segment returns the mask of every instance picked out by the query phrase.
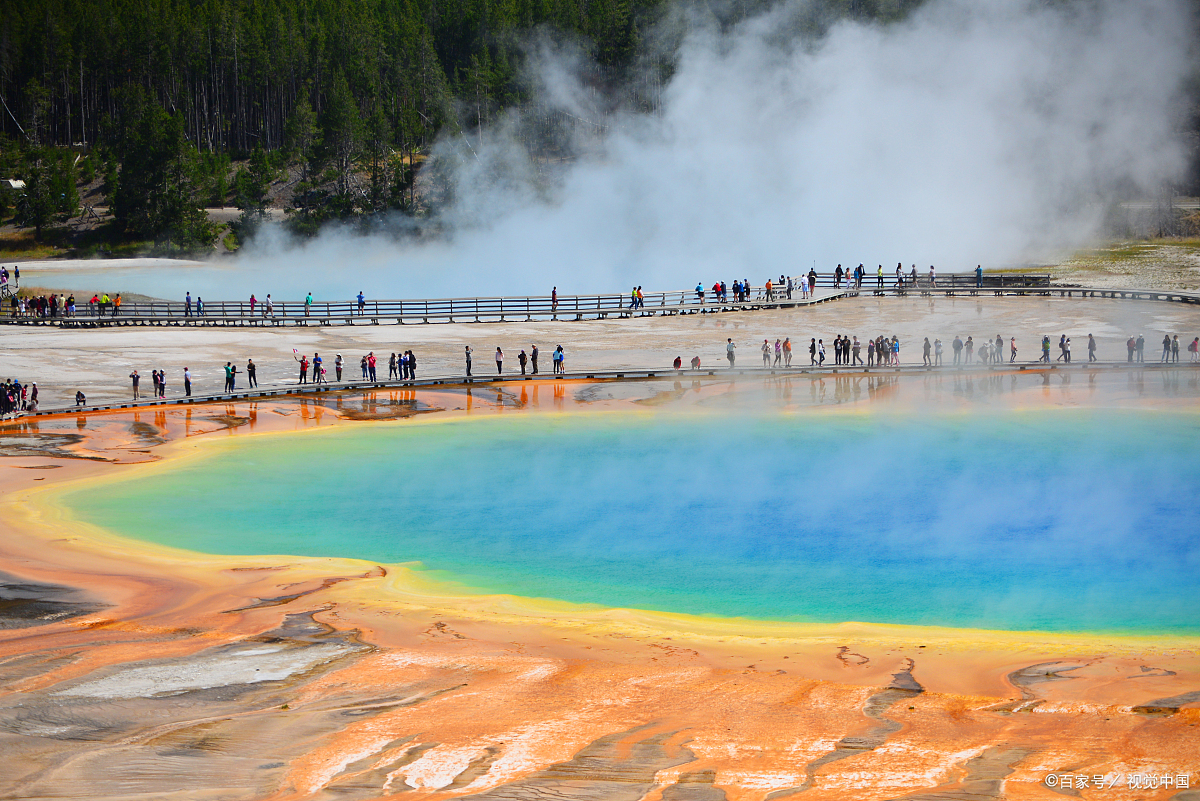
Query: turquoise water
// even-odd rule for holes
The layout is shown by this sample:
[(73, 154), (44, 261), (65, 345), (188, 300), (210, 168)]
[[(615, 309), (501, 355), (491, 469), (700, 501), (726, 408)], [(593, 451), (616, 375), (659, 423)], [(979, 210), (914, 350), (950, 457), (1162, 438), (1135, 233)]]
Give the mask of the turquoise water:
[(1200, 426), (1191, 414), (1047, 412), (1002, 412), (937, 419), (897, 416), (524, 415), (427, 425), (345, 426), (319, 433), (243, 439), (214, 456), (130, 480), (73, 490), (64, 498), (77, 517), (129, 536), (204, 553), (346, 556), (384, 563), (419, 561), (427, 569), (484, 591), (665, 611), (786, 620), (883, 622), (1016, 629), (1193, 632), (1200, 630), (1200, 485)]

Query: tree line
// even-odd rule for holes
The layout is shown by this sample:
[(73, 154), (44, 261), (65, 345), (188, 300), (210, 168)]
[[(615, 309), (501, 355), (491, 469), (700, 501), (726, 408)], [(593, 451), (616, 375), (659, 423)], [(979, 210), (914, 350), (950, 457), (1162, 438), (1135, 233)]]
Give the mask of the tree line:
[[(74, 183), (103, 176), (106, 197), (124, 235), (190, 244), (210, 242), (214, 233), (196, 209), (233, 200), (247, 210), (249, 222), (262, 213), (269, 185), (289, 166), (300, 178), (292, 188), (294, 228), (311, 232), (330, 219), (393, 210), (417, 212), (415, 176), (422, 157), (438, 136), (480, 130), (504, 109), (530, 102), (531, 90), (521, 81), (525, 47), (532, 34), (567, 35), (582, 43), (592, 71), (589, 80), (601, 93), (621, 84), (645, 54), (641, 37), (661, 16), (668, 0), (39, 0), (0, 0), (0, 170), (24, 176), (28, 187), (18, 196), (0, 188), (0, 218), (7, 210), (39, 230), (54, 217), (78, 210)], [(878, 18), (901, 17), (922, 0), (818, 0), (807, 21), (816, 27), (843, 16)], [(770, 0), (729, 0), (708, 10), (731, 25)], [(653, 105), (654, 92), (646, 91), (632, 102)], [(666, 80), (672, 66), (666, 60), (655, 79)], [(231, 175), (232, 161), (245, 164)]]

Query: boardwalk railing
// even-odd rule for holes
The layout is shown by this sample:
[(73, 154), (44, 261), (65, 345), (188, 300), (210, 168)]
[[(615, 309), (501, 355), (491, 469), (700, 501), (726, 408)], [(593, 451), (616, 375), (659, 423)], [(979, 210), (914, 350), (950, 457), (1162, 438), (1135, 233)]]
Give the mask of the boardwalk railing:
[(48, 323), (65, 326), (122, 325), (299, 325), (316, 324), (470, 322), (549, 319), (577, 320), (615, 316), (659, 315), (747, 309), (786, 308), (832, 300), (842, 296), (869, 292), (891, 294), (913, 292), (951, 294), (960, 291), (1008, 291), (1050, 288), (1049, 275), (984, 275), (981, 286), (974, 275), (947, 275), (938, 278), (935, 286), (930, 286), (926, 275), (914, 286), (908, 278), (899, 282), (885, 275), (882, 288), (872, 275), (856, 288), (848, 278), (837, 282), (830, 276), (818, 277), (817, 290), (805, 299), (796, 284), (789, 298), (782, 288), (751, 287), (739, 301), (730, 289), (719, 299), (710, 287), (701, 292), (694, 290), (646, 293), (636, 309), (629, 294), (561, 295), (555, 299), (549, 296), (460, 298), (315, 302), (311, 304), (294, 301), (250, 304), (249, 300), (207, 302), (157, 301), (96, 304), (76, 300), (74, 314), (66, 309), (42, 316), (32, 311), (17, 314), (9, 302), (0, 308), (0, 322)]

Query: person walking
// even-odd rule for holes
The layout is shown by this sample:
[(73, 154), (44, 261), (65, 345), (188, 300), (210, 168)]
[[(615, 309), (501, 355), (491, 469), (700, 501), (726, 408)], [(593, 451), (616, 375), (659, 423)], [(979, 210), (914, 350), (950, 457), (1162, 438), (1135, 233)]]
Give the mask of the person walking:
[(253, 316), (255, 312), (255, 308), (257, 301), (255, 295), (252, 293), (249, 299), (250, 315)]
[(495, 359), (497, 370), (498, 375), (502, 374), (502, 367), (504, 356), (503, 352), (498, 345), (495, 352)]
[(790, 338), (785, 337), (783, 344), (784, 366), (790, 369), (792, 356), (792, 346), (790, 342)]
[(472, 376), (472, 354), (470, 346), (466, 344), (465, 349), (466, 377)]
[(314, 383), (323, 383), (323, 359), (318, 355), (320, 354), (315, 352), (312, 361), (312, 375)]
[(270, 293), (268, 293), (263, 306), (263, 313), (264, 317), (269, 316), (273, 316), (273, 308), (274, 304)]
[(1010, 363), (1015, 363), (1015, 358), (1016, 360), (1018, 350), (1014, 336), (1010, 338)]
[(139, 387), (140, 377), (137, 370), (135, 368), (130, 375), (132, 383), (133, 399), (138, 401), (139, 397)]
[(256, 366), (251, 358), (248, 361), (246, 368), (247, 382), (249, 388), (258, 388), (258, 383), (256, 377)]
[(192, 393), (191, 392), (192, 387), (191, 376), (189, 368), (185, 366), (183, 371), (185, 394), (186, 397), (190, 397)]
[[(530, 360), (531, 366), (531, 374), (536, 375), (538, 374), (538, 361), (539, 351), (537, 345), (535, 344), (531, 346)], [(639, 301), (641, 304), (640, 293), (640, 286), (639, 289)]]
[(811, 338), (809, 350), (810, 352), (810, 366), (814, 366), (817, 365), (817, 343), (815, 338)]
[(1200, 337), (1196, 337), (1188, 346), (1188, 350), (1190, 354), (1190, 362), (1197, 362), (1200, 358)]
[(818, 339), (817, 346), (818, 366), (822, 366), (825, 360), (826, 354), (825, 348), (823, 344), (823, 339)]
[(1096, 355), (1096, 350), (1097, 346), (1093, 335), (1089, 333), (1088, 338), (1088, 358), (1089, 362), (1095, 362), (1097, 358)]
[(923, 348), (923, 362), (924, 366), (932, 366), (931, 354), (932, 350), (932, 346), (927, 336), (925, 337), (923, 343), (922, 350)]
[(1066, 357), (1066, 338), (1065, 334), (1060, 336), (1060, 342), (1057, 344), (1060, 349), (1060, 355), (1056, 359), (1056, 361), (1063, 361)]
[(519, 349), (518, 360), (520, 367), (520, 374), (525, 376), (526, 372), (527, 356), (524, 349)]
[(863, 363), (861, 356), (861, 344), (856, 335), (855, 337), (854, 335), (851, 347), (852, 358), (851, 365), (862, 365)]
[(196, 301), (196, 316), (204, 316), (204, 304), (202, 299), (198, 294)]
[(733, 343), (731, 338), (727, 338), (726, 353), (727, 351), (727, 359), (729, 363), (729, 367), (733, 368), (735, 364), (735, 351), (736, 345)]
[[(185, 296), (185, 317), (192, 317), (192, 299), (189, 291)], [(69, 305), (73, 305), (73, 303)]]

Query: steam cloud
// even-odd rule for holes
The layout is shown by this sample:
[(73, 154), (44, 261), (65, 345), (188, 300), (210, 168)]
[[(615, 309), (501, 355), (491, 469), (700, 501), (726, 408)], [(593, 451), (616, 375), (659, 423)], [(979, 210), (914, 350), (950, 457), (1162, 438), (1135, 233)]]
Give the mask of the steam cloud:
[[(787, 33), (802, 7), (786, 2), (723, 32), (712, 22), (691, 16), (658, 114), (618, 113), (594, 152), (578, 159), (548, 192), (533, 180), (534, 169), (502, 121), (478, 137), (448, 136), (435, 153), (451, 168), (456, 200), (444, 215), (452, 235), (434, 243), (329, 233), (304, 244), (267, 231), (239, 257), (238, 269), (208, 271), (209, 286), (190, 286), (213, 297), (241, 295), (250, 287), (286, 298), (311, 290), (325, 297), (349, 297), (362, 288), (373, 297), (421, 297), (562, 292), (687, 288), (695, 283), (795, 274), (812, 266), (827, 274), (836, 264), (936, 264), (942, 273), (1010, 264), (1082, 244), (1096, 234), (1103, 206), (1120, 192), (1152, 193), (1184, 169), (1186, 153), (1179, 127), (1182, 83), (1190, 65), (1191, 18), (1179, 0), (1083, 0), (1076, 2), (933, 0), (905, 22), (891, 25), (839, 23), (816, 43)], [(599, 102), (581, 82), (576, 61), (547, 48), (535, 60), (542, 104), (588, 120), (600, 119)]]

